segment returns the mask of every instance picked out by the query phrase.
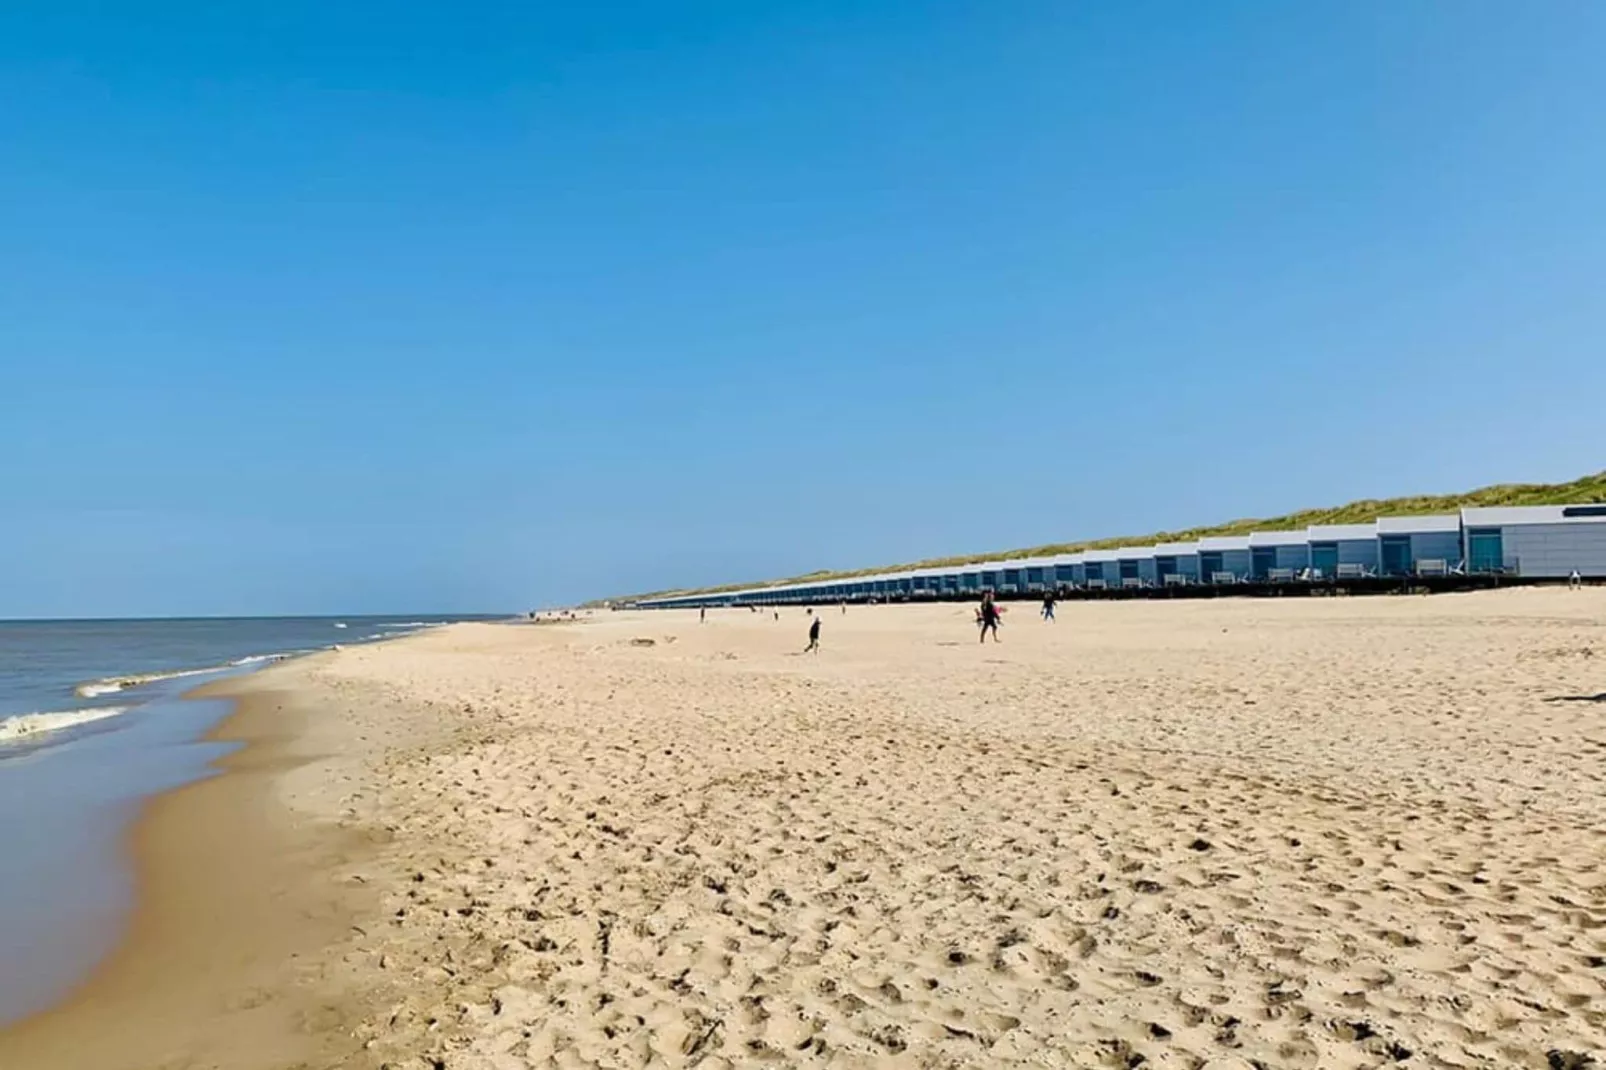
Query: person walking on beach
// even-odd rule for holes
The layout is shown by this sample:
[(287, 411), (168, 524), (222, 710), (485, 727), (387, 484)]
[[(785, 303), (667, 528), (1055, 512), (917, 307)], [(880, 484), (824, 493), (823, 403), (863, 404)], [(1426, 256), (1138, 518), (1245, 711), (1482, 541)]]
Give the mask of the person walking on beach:
[(812, 622), (808, 632), (809, 642), (803, 653), (813, 653), (817, 654), (819, 650), (819, 640), (821, 629), (821, 621), (819, 617), (815, 617)]
[(1043, 621), (1054, 621), (1056, 600), (1054, 592), (1050, 591), (1045, 593), (1043, 600), (1041, 613)]
[(700, 614), (699, 619), (700, 623), (706, 622), (706, 606), (700, 608)]
[(983, 593), (981, 605), (977, 614), (980, 627), (980, 641), (984, 643), (990, 630), (995, 642), (1000, 641), (998, 631), (1001, 615), (991, 590)]

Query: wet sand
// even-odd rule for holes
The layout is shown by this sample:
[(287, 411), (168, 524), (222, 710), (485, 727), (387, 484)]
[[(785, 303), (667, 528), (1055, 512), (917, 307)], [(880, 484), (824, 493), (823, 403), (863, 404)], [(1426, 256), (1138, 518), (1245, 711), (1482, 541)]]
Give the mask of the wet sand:
[[(233, 713), (206, 737), (213, 742), (245, 744), (214, 763), (224, 775), (187, 785), (149, 801), (125, 840), (137, 892), (133, 913), (117, 949), (66, 1002), (0, 1033), (0, 1067), (142, 1070), (206, 1066), (222, 1070), (337, 1065), (349, 1048), (339, 1024), (343, 995), (331, 989), (328, 963), (321, 957), (375, 901), (352, 878), (351, 865), (369, 849), (369, 839), (305, 804), (320, 793), (301, 794), (296, 774), (311, 770), (320, 738), (290, 695), (255, 690), (239, 700)], [(215, 697), (239, 695), (243, 681), (229, 681), (202, 692)]]
[(53, 1004), (79, 982), (117, 944), (133, 900), (131, 877), (124, 864), (121, 837), (143, 800), (205, 775), (207, 764), (225, 750), (224, 746), (195, 741), (229, 712), (226, 702), (182, 699), (175, 694), (155, 698), (124, 715), (0, 747), (0, 872), (0, 1027)]
[(135, 838), (142, 906), (129, 943), (74, 1003), (0, 1037), (0, 1066), (508, 1068), (551, 1065), (1136, 1066), (1551, 1066), (1606, 1049), (1606, 801), (1597, 785), (1606, 743), (1606, 591), (1534, 590), (1448, 597), (1062, 605), (1054, 625), (1012, 605), (1000, 645), (978, 646), (967, 606), (826, 610), (822, 654), (805, 658), (802, 612), (602, 615), (565, 626), (465, 626), (275, 667), (247, 682), (261, 691), (224, 728), (249, 742), (226, 776), (162, 798)]

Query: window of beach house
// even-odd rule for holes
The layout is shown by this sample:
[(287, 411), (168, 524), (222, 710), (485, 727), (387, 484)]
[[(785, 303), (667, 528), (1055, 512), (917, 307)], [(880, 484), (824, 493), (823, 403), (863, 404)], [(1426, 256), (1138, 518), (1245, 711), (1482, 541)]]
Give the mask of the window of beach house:
[(1122, 581), (1130, 579), (1138, 579), (1140, 574), (1140, 566), (1138, 561), (1134, 559), (1126, 559), (1119, 562), (1119, 576)]
[(1272, 547), (1256, 547), (1251, 550), (1251, 575), (1257, 579), (1265, 579), (1271, 570), (1276, 567), (1276, 549)]
[(1325, 577), (1331, 577), (1336, 575), (1339, 561), (1339, 550), (1337, 542), (1320, 542), (1311, 544), (1311, 567)]
[(1176, 574), (1178, 570), (1177, 558), (1173, 556), (1156, 556), (1156, 573), (1162, 583), (1167, 576)]
[(1200, 569), (1202, 580), (1210, 580), (1216, 573), (1224, 571), (1224, 556), (1222, 552), (1216, 551), (1208, 551), (1200, 553)]
[(1068, 564), (1060, 564), (1055, 567), (1055, 579), (1058, 584), (1069, 584), (1074, 583), (1075, 577), (1075, 566)]

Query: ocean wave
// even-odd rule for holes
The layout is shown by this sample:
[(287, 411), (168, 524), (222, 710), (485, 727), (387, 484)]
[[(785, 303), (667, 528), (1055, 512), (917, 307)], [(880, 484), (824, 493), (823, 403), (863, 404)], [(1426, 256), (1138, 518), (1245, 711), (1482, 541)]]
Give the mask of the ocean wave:
[(397, 622), (383, 623), (376, 626), (382, 629), (387, 630), (414, 629), (440, 626), (443, 622), (410, 621), (412, 622)]
[(217, 672), (230, 666), (221, 665), (201, 668), (128, 675), (101, 679), (81, 684), (74, 690), (79, 697), (90, 698), (116, 693), (160, 681)]
[(56, 711), (31, 713), (0, 719), (0, 744), (39, 734), (57, 731), (70, 727), (111, 718), (127, 712), (131, 706), (108, 706), (71, 711)]
[(253, 655), (236, 659), (227, 664), (232, 667), (275, 662), (283, 660), (299, 652), (283, 652), (270, 654)]
[(231, 669), (280, 661), (305, 651), (296, 651), (246, 656), (226, 663), (196, 668), (116, 676), (82, 683), (75, 688), (75, 694), (82, 698), (93, 698), (118, 693), (161, 681), (219, 673)]

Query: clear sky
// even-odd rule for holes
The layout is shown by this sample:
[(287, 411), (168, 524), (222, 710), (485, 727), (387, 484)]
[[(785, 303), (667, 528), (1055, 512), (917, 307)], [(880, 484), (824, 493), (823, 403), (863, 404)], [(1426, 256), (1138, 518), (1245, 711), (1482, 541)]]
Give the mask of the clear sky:
[(123, 3), (15, 0), (0, 7), (0, 616), (518, 609), (611, 593), (1153, 530), (1374, 496), (1573, 477), (1606, 465), (1606, 5), (1461, 3), (726, 2), (722, 3)]

